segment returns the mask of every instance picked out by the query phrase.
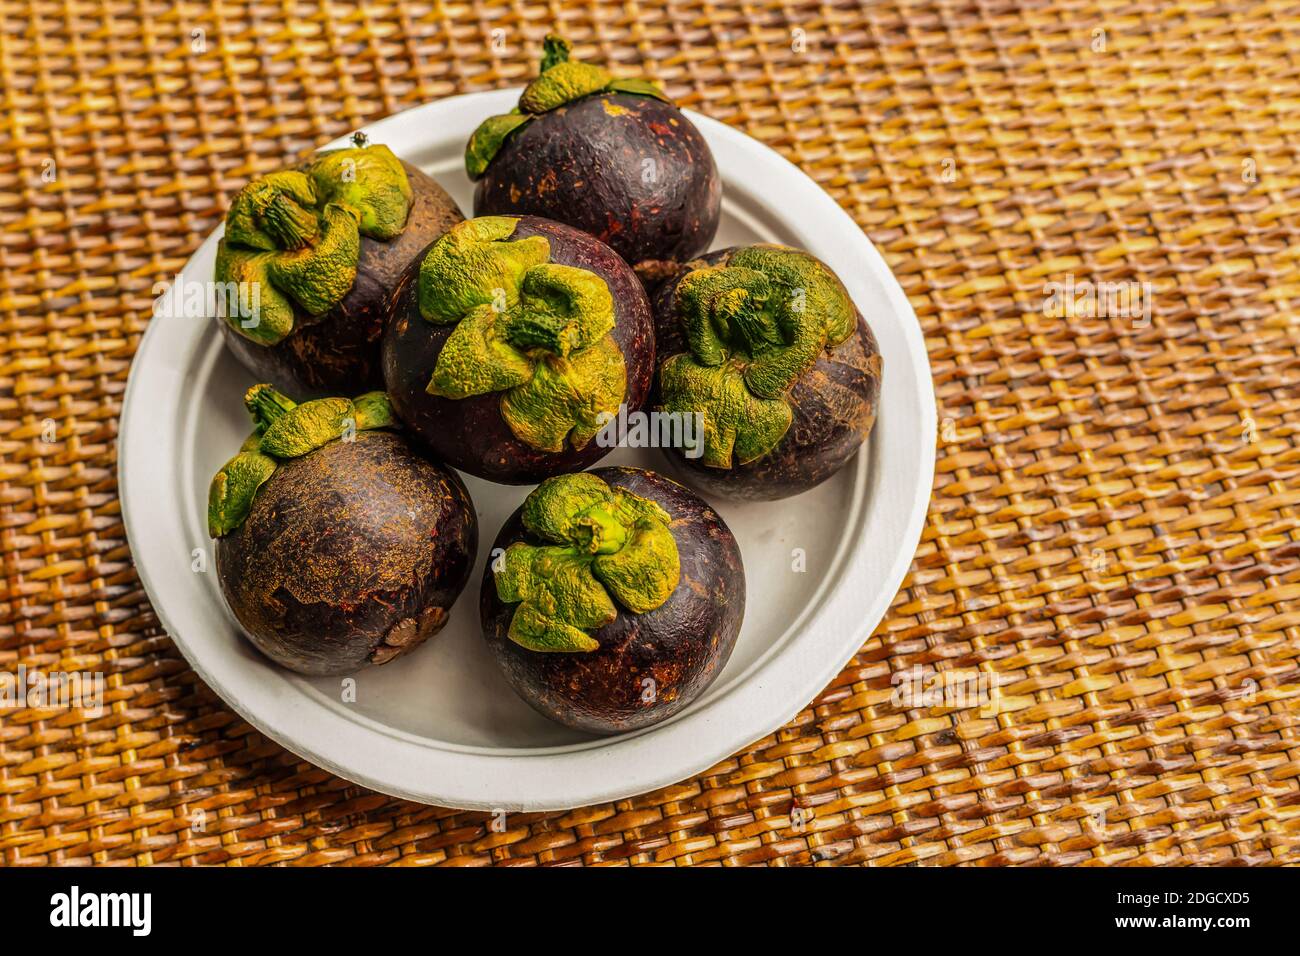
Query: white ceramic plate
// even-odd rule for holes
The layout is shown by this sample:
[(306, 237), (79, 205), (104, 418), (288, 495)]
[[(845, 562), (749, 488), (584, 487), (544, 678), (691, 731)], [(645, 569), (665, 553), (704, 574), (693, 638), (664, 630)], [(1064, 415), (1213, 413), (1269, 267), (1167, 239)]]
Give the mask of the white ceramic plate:
[[(668, 723), (615, 738), (590, 738), (548, 722), (516, 697), (498, 673), (479, 636), (477, 591), (491, 540), (529, 490), (466, 478), (480, 518), (479, 563), (443, 632), (407, 657), (356, 675), (356, 703), (344, 703), (340, 678), (303, 678), (268, 663), (240, 637), (219, 593), (205, 527), (206, 491), (211, 476), (236, 449), (249, 428), (241, 396), (254, 379), (225, 352), (213, 321), (162, 315), (152, 319), (132, 367), (119, 438), (121, 500), (136, 567), (161, 621), (198, 674), (246, 720), (299, 756), (365, 787), (421, 802), (463, 808), (514, 810), (560, 809), (623, 798), (686, 779), (781, 727), (820, 693), (867, 638), (895, 596), (914, 554), (929, 500), (934, 465), (935, 411), (927, 355), (915, 314), (882, 258), (849, 216), (802, 172), (762, 144), (718, 122), (690, 113), (709, 142), (724, 179), (723, 221), (714, 248), (767, 239), (808, 249), (838, 272), (874, 330), (883, 355), (883, 391), (877, 424), (865, 449), (834, 478), (805, 495), (775, 503), (714, 503), (740, 541), (749, 588), (743, 629), (730, 662), (707, 693)], [(365, 132), (438, 179), (469, 213), (473, 191), (462, 166), (463, 144), (483, 117), (511, 109), (519, 91), (505, 90), (432, 102), (371, 125)], [(186, 263), (188, 282), (210, 280), (219, 228)], [(602, 462), (665, 468), (659, 451), (619, 449)]]

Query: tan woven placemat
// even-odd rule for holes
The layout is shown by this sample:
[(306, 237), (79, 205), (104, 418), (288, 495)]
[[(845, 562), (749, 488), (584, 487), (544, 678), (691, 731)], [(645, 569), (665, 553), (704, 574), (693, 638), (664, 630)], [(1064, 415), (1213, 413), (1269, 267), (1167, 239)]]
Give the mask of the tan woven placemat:
[[(282, 4), (0, 0), (0, 553), (3, 557), (0, 668), (106, 671), (111, 706), (95, 721), (77, 712), (0, 710), (0, 863), (49, 864), (1053, 863), (1279, 863), (1300, 860), (1300, 328), (1300, 5), (1284, 2), (781, 2), (659, 0), (637, 3)], [(888, 617), (835, 682), (789, 726), (693, 780), (636, 799), (564, 813), (510, 816), (499, 833), (488, 815), (423, 807), (366, 792), (298, 760), (239, 720), (195, 677), (157, 623), (132, 568), (115, 492), (116, 414), (156, 282), (171, 278), (220, 217), (224, 198), (249, 177), (365, 122), (439, 96), (521, 82), (552, 25), (589, 55), (656, 76), (684, 103), (743, 129), (798, 163), (850, 211), (886, 255), (919, 313), (930, 351), (942, 429), (934, 498), (914, 569)], [(890, 676), (920, 666), (999, 685), (1001, 708), (897, 706)], [(1135, 283), (1147, 316), (1120, 316), (1121, 298), (1054, 318), (1044, 300), (1072, 275), (1074, 283)]]

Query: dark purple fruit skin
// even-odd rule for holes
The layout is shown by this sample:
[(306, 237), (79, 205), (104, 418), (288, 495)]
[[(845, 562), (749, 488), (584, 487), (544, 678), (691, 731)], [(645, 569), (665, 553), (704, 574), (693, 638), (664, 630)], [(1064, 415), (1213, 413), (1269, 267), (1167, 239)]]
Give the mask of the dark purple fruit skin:
[[(599, 237), (632, 265), (644, 260), (685, 260), (704, 252), (715, 237), (720, 215), (721, 184), (714, 158), (699, 130), (675, 106), (652, 97), (608, 92), (584, 98), (534, 118), (510, 135), (479, 181), (474, 196), (474, 214), (531, 214), (563, 222)], [(646, 160), (655, 161), (655, 181), (645, 182)], [(610, 116), (609, 107), (627, 112)]]
[[(795, 414), (791, 426), (772, 451), (747, 465), (734, 462), (731, 469), (714, 468), (685, 456), (680, 449), (665, 449), (663, 453), (688, 484), (709, 494), (725, 498), (745, 500), (777, 500), (801, 493), (825, 481), (851, 460), (874, 426), (880, 397), (882, 360), (874, 335), (857, 309), (857, 331), (841, 345), (823, 352), (811, 369), (804, 373), (786, 396)], [(686, 269), (660, 287), (654, 297), (658, 368), (671, 357), (689, 351), (684, 330), (673, 310), (673, 295)], [(737, 249), (731, 248), (704, 255), (697, 263), (708, 264), (726, 263)], [(651, 404), (658, 408), (657, 377)]]
[(413, 166), (403, 163), (412, 187), (414, 201), (403, 232), (388, 242), (361, 237), (356, 283), (340, 303), (318, 319), (295, 308), (295, 331), (274, 346), (260, 345), (244, 337), (223, 320), (216, 321), (229, 349), (259, 382), (272, 382), (276, 387), (298, 398), (357, 393), (382, 387), (380, 340), (387, 320), (387, 295), (414, 257), (464, 217), (454, 200), (437, 182)]
[[(744, 572), (737, 540), (717, 512), (690, 490), (661, 475), (636, 468), (608, 467), (592, 471), (611, 485), (658, 503), (674, 518), (670, 526), (680, 552), (681, 580), (667, 602), (651, 612), (635, 614), (620, 606), (617, 620), (592, 633), (601, 647), (591, 653), (540, 653), (518, 646), (506, 636), (516, 606), (498, 600), (490, 561), (481, 585), (480, 606), (484, 638), (509, 683), (522, 698), (543, 715), (568, 727), (595, 734), (618, 734), (666, 721), (698, 697), (716, 678), (732, 653), (743, 619), (746, 592)], [(517, 510), (497, 535), (492, 554), (520, 539), (541, 544), (524, 530)], [(650, 703), (643, 700), (645, 678), (653, 679), (655, 693)]]
[[(397, 415), (438, 459), (475, 476), (500, 483), (527, 485), (553, 475), (585, 469), (612, 451), (593, 440), (583, 449), (549, 453), (535, 448), (515, 437), (500, 413), (500, 392), (454, 400), (428, 394), (426, 389), (440, 352), (456, 325), (434, 325), (419, 314), (416, 290), (421, 254), (393, 290), (393, 316), (383, 341), (383, 370), (387, 390)], [(613, 251), (587, 234), (559, 223), (528, 216), (520, 218), (513, 237), (545, 236), (550, 242), (551, 262), (587, 269), (605, 280), (614, 299), (616, 324), (612, 334), (624, 356), (627, 384), (624, 402), (630, 410), (640, 410), (648, 399), (654, 367), (653, 323), (648, 299), (634, 272)]]
[(468, 494), (456, 473), (419, 457), (403, 435), (364, 430), (352, 441), (334, 441), (301, 458), (285, 461), (259, 490), (245, 524), (216, 542), (216, 568), (224, 598), (253, 645), (278, 664), (307, 675), (341, 675), (403, 655), (440, 630), (472, 570), (477, 548), (477, 517)]

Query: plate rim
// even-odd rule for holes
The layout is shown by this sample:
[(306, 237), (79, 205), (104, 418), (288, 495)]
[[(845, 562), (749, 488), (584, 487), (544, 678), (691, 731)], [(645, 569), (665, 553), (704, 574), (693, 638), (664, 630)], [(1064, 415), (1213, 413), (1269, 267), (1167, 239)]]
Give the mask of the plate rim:
[[(297, 756), (350, 781), (385, 794), (422, 803), (456, 808), (537, 812), (566, 809), (627, 798), (688, 779), (778, 730), (807, 706), (840, 673), (889, 610), (913, 560), (927, 516), (934, 474), (937, 415), (928, 355), (916, 314), (884, 257), (848, 213), (803, 172), (771, 148), (740, 131), (689, 110), (683, 110), (712, 144), (715, 139), (752, 154), (755, 162), (816, 191), (818, 204), (866, 261), (867, 269), (891, 304), (914, 378), (913, 413), (921, 434), (896, 446), (916, 449), (911, 463), (918, 478), (891, 563), (865, 615), (859, 612), (850, 636), (831, 640), (821, 665), (800, 672), (797, 689), (761, 680), (794, 646), (756, 662), (749, 682), (739, 682), (697, 712), (633, 736), (609, 738), (598, 746), (560, 753), (475, 754), (417, 744), (385, 735), (399, 749), (415, 748), (425, 755), (446, 755), (462, 774), (485, 769), (484, 762), (550, 760), (567, 765), (553, 769), (546, 794), (507, 800), (484, 798), (472, 787), (431, 773), (428, 786), (419, 790), (342, 762), (286, 729), (283, 713), (278, 721), (248, 705), (209, 668), (198, 649), (180, 636), (156, 580), (138, 555), (133, 541), (144, 539), (135, 502), (139, 486), (128, 467), (136, 434), (128, 414), (146, 376), (140, 361), (163, 323), (150, 321), (134, 354), (119, 418), (118, 455), (119, 500), (133, 563), (159, 623), (200, 678), (247, 722)], [(478, 116), (512, 104), (519, 91), (515, 88), (451, 96), (416, 106), (361, 127), (374, 141), (389, 142), (401, 127), (436, 129), (436, 113), (473, 109)], [(644, 754), (679, 740), (696, 742), (694, 753), (686, 747), (666, 773)], [(190, 256), (178, 274), (183, 275), (222, 231), (219, 223)], [(814, 631), (837, 590), (833, 587), (825, 603), (814, 608), (804, 631)], [(883, 469), (882, 456), (874, 446), (865, 468)], [(560, 796), (575, 789), (570, 781), (607, 781), (603, 786), (576, 785), (581, 794)], [(867, 484), (881, 485), (882, 474), (868, 475)], [(347, 135), (320, 148), (346, 145)], [(689, 725), (709, 728), (711, 732), (692, 734)], [(871, 440), (878, 445), (883, 415)], [(620, 756), (618, 771), (604, 765)], [(354, 733), (374, 734), (356, 723)], [(835, 571), (842, 577), (852, 569), (847, 565)], [(598, 774), (583, 773), (601, 764)], [(784, 706), (771, 705), (789, 696)]]

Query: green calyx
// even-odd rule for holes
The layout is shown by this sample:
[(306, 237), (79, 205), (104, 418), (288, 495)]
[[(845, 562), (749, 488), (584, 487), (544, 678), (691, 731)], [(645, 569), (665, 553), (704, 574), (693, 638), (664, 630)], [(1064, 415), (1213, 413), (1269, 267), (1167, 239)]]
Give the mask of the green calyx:
[(600, 646), (589, 633), (617, 619), (617, 604), (634, 613), (646, 613), (665, 603), (680, 581), (680, 559), (675, 539), (669, 527), (672, 517), (656, 503), (611, 486), (589, 472), (552, 477), (541, 483), (524, 502), (521, 521), (528, 532), (546, 544), (512, 543), (495, 564), (494, 579), (498, 598), (508, 604), (517, 604), (507, 633), (510, 639), (524, 648), (542, 652), (591, 652)]
[(393, 427), (396, 423), (387, 395), (382, 392), (367, 393), (352, 400), (344, 398), (322, 398), (298, 404), (267, 384), (258, 384), (248, 390), (243, 401), (253, 420), (253, 431), (241, 446), (240, 452), (223, 465), (210, 483), (208, 503), (208, 529), (211, 537), (219, 538), (240, 527), (246, 519), (258, 490), (272, 475), (280, 462), (305, 455), (334, 440), (352, 440), (358, 431)]
[(799, 378), (813, 366), (822, 352), (846, 341), (856, 328), (856, 309), (838, 277), (819, 260), (802, 251), (774, 245), (756, 245), (737, 250), (726, 264), (696, 268), (683, 277), (675, 290), (673, 308), (685, 330), (689, 351), (669, 358), (659, 370), (663, 409), (684, 414), (704, 412), (704, 447), (700, 460), (709, 467), (732, 468), (734, 461), (745, 465), (772, 451), (794, 421), (787, 394)]
[(570, 59), (570, 43), (554, 34), (546, 36), (539, 74), (523, 91), (517, 107), (510, 113), (489, 117), (473, 133), (466, 149), (465, 159), (467, 172), (471, 179), (479, 179), (503, 145), (507, 137), (530, 119), (590, 95), (608, 92), (619, 92), (647, 96), (671, 102), (655, 84), (645, 79), (617, 79), (603, 68)]
[(421, 314), (430, 323), (456, 326), (443, 345), (426, 391), (452, 400), (500, 392), (500, 412), (517, 439), (546, 452), (585, 447), (602, 427), (602, 413), (615, 414), (627, 390), (624, 358), (611, 333), (615, 325), (614, 301), (604, 280), (588, 270), (550, 263), (550, 242), (541, 235), (512, 240), (518, 220), (510, 217), (481, 217), (458, 224), (435, 243), (421, 264), (416, 293)]
[[(250, 182), (235, 196), (226, 219), (226, 231), (217, 248), (215, 280), (234, 289), (254, 291), (252, 315), (223, 315), (228, 325), (252, 341), (269, 347), (284, 339), (295, 329), (295, 309), (309, 317), (320, 316), (339, 303), (355, 283), (362, 236), (386, 242), (402, 232), (414, 200), (411, 185), (402, 164), (385, 145), (365, 145), (364, 135), (356, 134), (353, 147), (322, 152), (300, 168), (274, 172)], [(251, 299), (241, 294), (240, 303)]]

